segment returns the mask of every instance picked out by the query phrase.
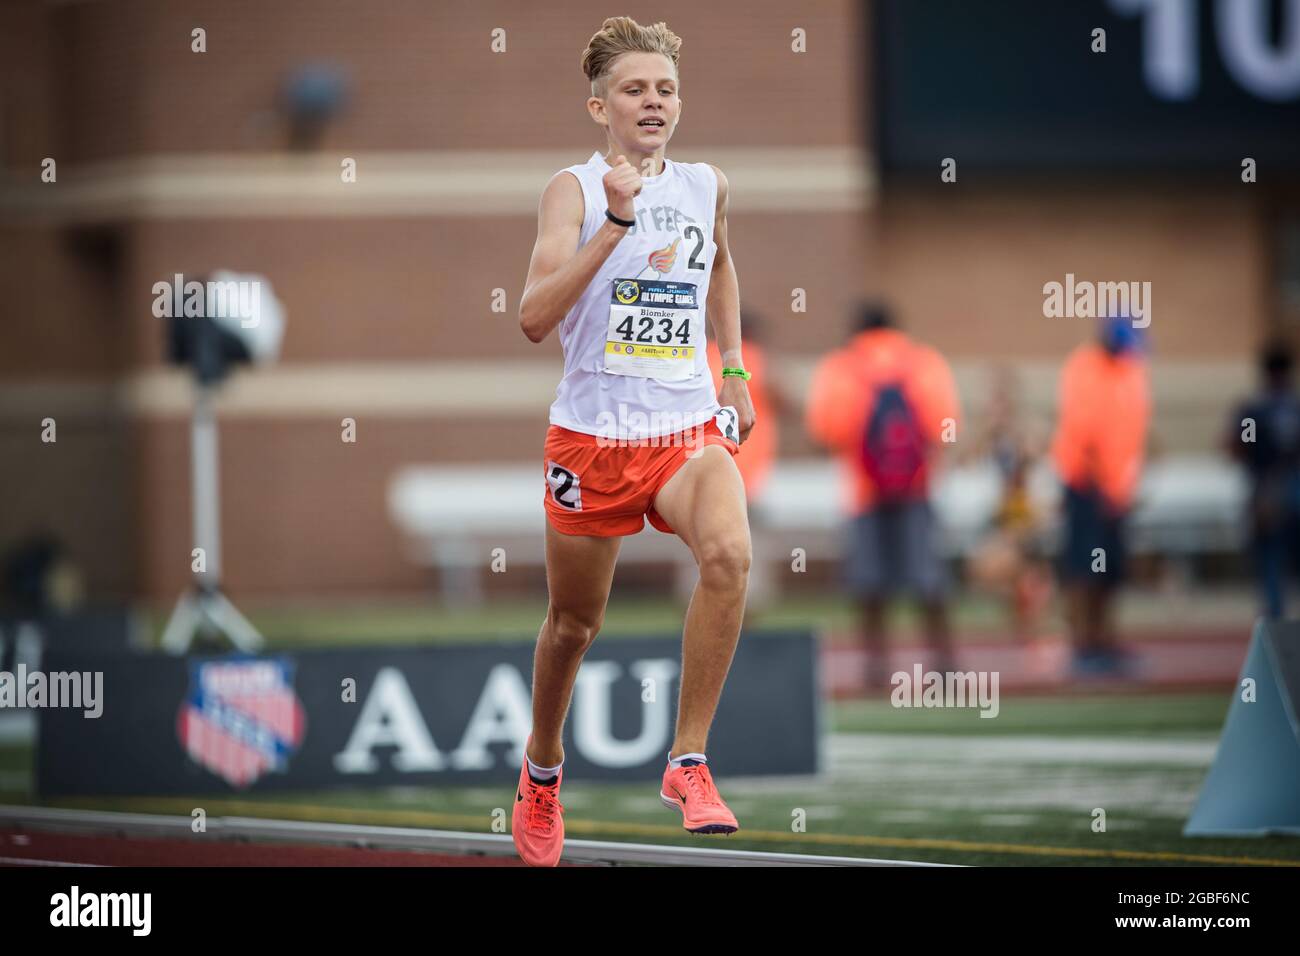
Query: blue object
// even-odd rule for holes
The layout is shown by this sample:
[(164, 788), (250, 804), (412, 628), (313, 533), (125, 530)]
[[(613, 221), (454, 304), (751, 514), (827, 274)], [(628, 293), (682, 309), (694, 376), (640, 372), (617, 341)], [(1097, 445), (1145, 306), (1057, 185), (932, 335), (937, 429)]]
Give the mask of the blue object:
[(1145, 351), (1146, 341), (1142, 330), (1134, 326), (1132, 317), (1121, 313), (1120, 315), (1101, 318), (1101, 341), (1104, 348), (1113, 355), (1129, 352), (1138, 352)]
[(330, 118), (340, 112), (348, 98), (350, 85), (347, 71), (342, 67), (328, 63), (309, 63), (298, 67), (287, 77), (283, 89), (284, 103), (290, 114), (299, 119), (322, 121)]

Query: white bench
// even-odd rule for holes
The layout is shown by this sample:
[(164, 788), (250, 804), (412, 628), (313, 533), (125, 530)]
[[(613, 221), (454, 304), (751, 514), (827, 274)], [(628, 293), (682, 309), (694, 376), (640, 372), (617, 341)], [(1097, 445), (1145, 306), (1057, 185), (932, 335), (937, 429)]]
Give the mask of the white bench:
[[(388, 512), (407, 543), (408, 552), (415, 563), (440, 569), (444, 599), (452, 603), (474, 603), (482, 601), (481, 572), (492, 560), (494, 549), (502, 547), (508, 565), (544, 565), (544, 478), (538, 464), (520, 465), (420, 465), (401, 468), (390, 482)], [(1230, 551), (1242, 546), (1246, 481), (1232, 464), (1212, 456), (1181, 456), (1151, 462), (1144, 476), (1131, 524), (1131, 541), (1135, 552), (1189, 556), (1197, 553)], [(788, 559), (792, 548), (802, 547), (810, 560), (839, 558), (844, 520), (838, 465), (828, 458), (783, 460), (776, 464), (760, 502), (764, 520), (755, 533), (755, 551)], [(976, 545), (996, 510), (1001, 482), (992, 462), (946, 470), (936, 483), (933, 501), (943, 529), (945, 549), (950, 557), (966, 554)], [(659, 532), (647, 524), (644, 531), (624, 539), (619, 562), (690, 562), (690, 554), (678, 537)], [(1047, 518), (1047, 535), (1055, 539), (1060, 489), (1050, 466), (1042, 462), (1029, 477), (1030, 494)]]

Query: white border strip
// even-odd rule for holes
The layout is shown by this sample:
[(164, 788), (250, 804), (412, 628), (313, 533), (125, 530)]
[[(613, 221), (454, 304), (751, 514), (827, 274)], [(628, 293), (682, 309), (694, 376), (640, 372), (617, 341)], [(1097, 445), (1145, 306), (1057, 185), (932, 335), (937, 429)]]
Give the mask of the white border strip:
[[(206, 834), (193, 834), (189, 817), (18, 806), (0, 806), (0, 825), (20, 825), (47, 830), (145, 835), (211, 840), (244, 839), (322, 845), (338, 845), (484, 856), (515, 856), (517, 852), (509, 835), (373, 826), (364, 826), (236, 817), (208, 818)], [(565, 861), (586, 863), (733, 866), (826, 866), (939, 867), (945, 864), (863, 858), (649, 845), (619, 842), (565, 839)]]
[[(495, 151), (161, 154), (60, 169), (56, 183), (41, 183), (39, 166), (28, 177), (0, 179), (0, 213), (65, 221), (99, 222), (123, 219), (216, 218), (424, 217), (443, 215), (534, 216), (542, 189), (555, 171), (587, 161), (593, 146), (571, 150)], [(877, 187), (870, 153), (856, 147), (815, 147), (748, 148), (707, 146), (670, 152), (671, 160), (711, 163), (723, 169), (731, 185), (731, 208), (736, 212), (858, 212), (873, 203)], [(356, 160), (356, 181), (343, 182), (343, 160)]]
[[(336, 416), (498, 418), (527, 415), (543, 423), (564, 370), (557, 356), (534, 359), (328, 362), (292, 364), (237, 370), (218, 392), (217, 408), (220, 415), (243, 418), (320, 418)], [(134, 418), (189, 418), (193, 402), (192, 376), (171, 366), (157, 366), (125, 374), (119, 381), (97, 383), (52, 379), (0, 384), (0, 421), (39, 421), (46, 416), (100, 417), (123, 412)], [(1157, 401), (1168, 412), (1182, 407), (1199, 411), (1208, 403), (1217, 409), (1220, 397), (1248, 390), (1252, 372), (1248, 361), (1196, 362), (1166, 360), (1151, 370)], [(1018, 364), (1025, 400), (1031, 408), (1045, 410), (1053, 407), (1060, 362), (1053, 360), (1025, 360)], [(975, 413), (988, 389), (990, 363), (982, 360), (959, 360), (952, 362), (959, 389)], [(818, 356), (784, 355), (779, 367), (780, 383), (788, 395), (805, 395)]]

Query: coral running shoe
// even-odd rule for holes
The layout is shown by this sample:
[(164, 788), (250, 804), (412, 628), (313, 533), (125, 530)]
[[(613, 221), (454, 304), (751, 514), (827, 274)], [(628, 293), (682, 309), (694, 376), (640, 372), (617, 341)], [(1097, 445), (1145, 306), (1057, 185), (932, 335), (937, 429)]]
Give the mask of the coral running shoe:
[(521, 858), (530, 866), (557, 866), (562, 853), (564, 838), (563, 807), (558, 798), (563, 769), (558, 772), (555, 780), (545, 785), (535, 783), (529, 775), (525, 758), (518, 785), (512, 815), (512, 834), (514, 843)]
[(674, 769), (670, 762), (664, 774), (660, 797), (665, 806), (682, 811), (684, 829), (698, 834), (731, 833), (739, 829), (737, 820), (720, 796), (706, 764), (693, 762)]

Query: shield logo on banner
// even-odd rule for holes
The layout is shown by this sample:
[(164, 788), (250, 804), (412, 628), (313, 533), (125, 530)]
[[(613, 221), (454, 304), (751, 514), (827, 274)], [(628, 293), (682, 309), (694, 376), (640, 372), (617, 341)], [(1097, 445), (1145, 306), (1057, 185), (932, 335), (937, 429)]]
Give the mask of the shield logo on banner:
[(189, 757), (234, 787), (245, 788), (265, 774), (286, 770), (290, 756), (297, 752), (305, 736), (306, 723), (304, 707), (293, 689), (294, 665), (288, 658), (232, 658), (191, 662), (189, 688), (177, 716), (177, 736)]

